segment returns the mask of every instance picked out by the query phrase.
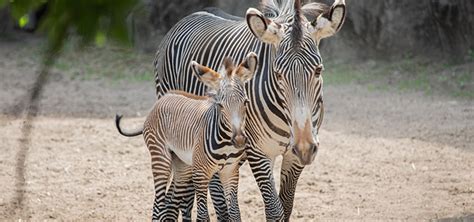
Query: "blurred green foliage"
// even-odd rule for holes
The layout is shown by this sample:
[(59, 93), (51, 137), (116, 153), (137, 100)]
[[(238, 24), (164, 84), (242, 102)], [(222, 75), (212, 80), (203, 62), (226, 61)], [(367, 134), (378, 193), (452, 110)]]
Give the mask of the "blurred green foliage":
[(54, 53), (58, 52), (63, 46), (65, 41), (71, 35), (78, 36), (83, 44), (86, 44), (94, 42), (99, 45), (103, 45), (107, 39), (111, 39), (116, 40), (122, 43), (129, 43), (129, 38), (126, 20), (129, 13), (138, 2), (138, 0), (0, 0), (0, 7), (10, 7), (12, 15), (18, 22), (20, 26), (25, 25), (28, 21), (24, 18), (27, 13), (39, 8), (42, 5), (47, 4), (47, 9), (45, 15), (40, 22), (40, 30), (47, 33), (49, 41), (49, 52)]
[(18, 23), (21, 28), (25, 27), (25, 25), (29, 22), (29, 18), (26, 14), (25, 16), (23, 16), (20, 18)]

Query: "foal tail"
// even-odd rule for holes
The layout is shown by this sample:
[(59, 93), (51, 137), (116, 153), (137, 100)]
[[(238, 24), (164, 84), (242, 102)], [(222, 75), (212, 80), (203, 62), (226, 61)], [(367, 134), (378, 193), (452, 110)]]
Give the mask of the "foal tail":
[(120, 126), (120, 121), (123, 116), (124, 115), (120, 115), (116, 114), (115, 119), (115, 124), (118, 131), (121, 135), (128, 137), (134, 137), (143, 134), (144, 127), (142, 124), (141, 128), (137, 129), (134, 131), (122, 130), (122, 128)]

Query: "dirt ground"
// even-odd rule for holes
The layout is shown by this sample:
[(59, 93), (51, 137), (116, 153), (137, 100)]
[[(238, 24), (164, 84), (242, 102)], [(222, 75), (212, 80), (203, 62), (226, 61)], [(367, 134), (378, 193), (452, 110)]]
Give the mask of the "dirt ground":
[[(415, 92), (384, 91), (370, 90), (366, 87), (352, 84), (335, 86), (328, 82), (324, 90), (326, 114), (320, 137), (321, 147), (314, 163), (305, 169), (299, 180), (292, 217), (292, 221), (349, 220), (363, 221), (372, 220), (398, 220), (421, 221), (441, 219), (474, 221), (474, 101), (457, 99), (440, 95), (428, 96)], [(82, 80), (55, 70), (41, 102), (41, 114), (34, 125), (31, 145), (26, 158), (24, 207), (21, 211), (13, 209), (11, 203), (16, 194), (16, 161), (19, 145), (21, 120), (13, 117), (13, 107), (18, 106), (30, 85), (38, 67), (34, 61), (17, 60), (18, 43), (0, 43), (0, 221), (24, 219), (33, 221), (54, 220), (105, 221), (142, 221), (150, 219), (153, 196), (153, 186), (148, 152), (141, 137), (125, 138), (119, 135), (115, 128), (113, 118), (116, 112), (122, 113), (129, 117), (124, 123), (132, 125), (140, 123), (154, 100), (153, 82), (138, 82), (120, 81), (112, 83), (106, 79)], [(263, 204), (257, 186), (248, 166), (244, 165), (241, 171), (239, 199), (243, 221), (264, 221)]]

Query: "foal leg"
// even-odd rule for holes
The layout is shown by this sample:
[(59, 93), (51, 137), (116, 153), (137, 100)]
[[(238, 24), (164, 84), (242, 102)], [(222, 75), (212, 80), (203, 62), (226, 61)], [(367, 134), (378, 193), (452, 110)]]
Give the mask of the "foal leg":
[(144, 130), (143, 135), (151, 156), (151, 160), (152, 170), (154, 180), (155, 194), (155, 198), (153, 208), (153, 213), (152, 217), (153, 221), (161, 221), (162, 217), (166, 215), (166, 190), (168, 182), (170, 178), (171, 172), (171, 154), (161, 139), (159, 138), (154, 130), (146, 127)]
[(198, 168), (194, 168), (192, 177), (195, 188), (197, 204), (197, 221), (208, 221), (210, 220), (208, 211), (207, 202), (207, 196), (208, 186), (211, 178), (213, 174), (212, 172), (207, 172), (204, 170)]
[(229, 166), (224, 167), (224, 169), (220, 172), (221, 178), (222, 184), (223, 182), (226, 204), (228, 207), (229, 219), (226, 221), (241, 221), (241, 217), (240, 212), (238, 201), (238, 193), (239, 171), (240, 164), (236, 163)]
[[(192, 177), (192, 167), (187, 165), (183, 162), (174, 154), (172, 155), (173, 167), (173, 178), (169, 188), (167, 192), (166, 197), (167, 215), (165, 219), (168, 221), (178, 221), (179, 211), (182, 210), (182, 215), (183, 221), (191, 221), (191, 209), (187, 211), (183, 210), (182, 206), (184, 202), (189, 201), (186, 199), (187, 192), (191, 192), (190, 194), (194, 199), (194, 187), (191, 191), (187, 189), (190, 184), (192, 187), (191, 175)], [(191, 201), (191, 208), (193, 203), (193, 198)]]
[(229, 219), (228, 206), (226, 202), (226, 198), (224, 192), (224, 188), (219, 175), (218, 173), (215, 173), (211, 179), (209, 186), (210, 195), (216, 212), (218, 222), (219, 221), (229, 221)]
[(174, 180), (175, 184), (175, 198), (178, 202), (179, 208), (181, 212), (183, 221), (192, 221), (192, 209), (194, 202), (194, 195), (195, 195), (193, 182), (192, 177), (193, 170), (192, 166), (187, 165), (179, 159), (174, 162), (175, 166), (175, 176), (176, 180)]

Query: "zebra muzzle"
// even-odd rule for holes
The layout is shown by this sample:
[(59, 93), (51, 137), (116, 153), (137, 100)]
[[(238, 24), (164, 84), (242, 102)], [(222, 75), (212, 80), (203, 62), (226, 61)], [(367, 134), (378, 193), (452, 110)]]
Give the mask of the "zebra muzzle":
[(233, 136), (231, 141), (232, 143), (235, 147), (240, 149), (241, 148), (245, 148), (245, 147), (247, 140), (245, 136), (243, 135), (235, 135), (237, 136)]
[(313, 136), (313, 131), (310, 120), (306, 120), (303, 128), (300, 128), (296, 122), (293, 125), (293, 132), (294, 142), (292, 146), (292, 153), (297, 156), (300, 161), (302, 165), (307, 165), (312, 163), (316, 155), (317, 151), (319, 147), (319, 143), (317, 137), (317, 135)]
[(306, 147), (301, 147), (297, 145), (293, 146), (292, 151), (293, 154), (297, 156), (301, 163), (301, 164), (306, 165), (308, 165), (312, 163), (317, 153), (318, 148), (318, 144), (310, 143), (305, 146)]

